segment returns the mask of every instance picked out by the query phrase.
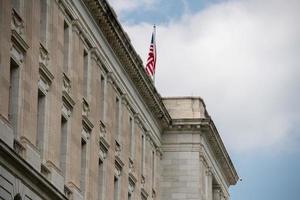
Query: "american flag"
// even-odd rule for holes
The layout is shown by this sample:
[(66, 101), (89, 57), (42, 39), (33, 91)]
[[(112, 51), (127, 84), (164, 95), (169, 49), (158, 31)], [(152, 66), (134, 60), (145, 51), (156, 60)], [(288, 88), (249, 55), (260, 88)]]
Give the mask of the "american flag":
[(155, 35), (155, 26), (153, 27), (154, 29), (152, 35), (150, 46), (150, 47), (149, 51), (146, 65), (145, 69), (147, 74), (152, 78), (154, 77), (156, 64), (156, 52)]

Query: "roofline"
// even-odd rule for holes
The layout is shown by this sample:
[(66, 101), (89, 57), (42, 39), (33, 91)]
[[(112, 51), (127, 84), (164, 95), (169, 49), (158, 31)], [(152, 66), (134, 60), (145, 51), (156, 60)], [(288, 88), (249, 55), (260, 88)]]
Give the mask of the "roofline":
[(171, 118), (168, 112), (163, 103), (160, 95), (157, 91), (150, 77), (145, 72), (143, 63), (140, 57), (137, 53), (132, 45), (130, 40), (127, 34), (123, 29), (113, 9), (106, 0), (82, 0), (86, 6), (108, 42), (115, 54), (119, 60), (123, 68), (133, 82), (139, 93), (152, 114), (162, 128), (166, 128), (169, 124), (171, 122)]

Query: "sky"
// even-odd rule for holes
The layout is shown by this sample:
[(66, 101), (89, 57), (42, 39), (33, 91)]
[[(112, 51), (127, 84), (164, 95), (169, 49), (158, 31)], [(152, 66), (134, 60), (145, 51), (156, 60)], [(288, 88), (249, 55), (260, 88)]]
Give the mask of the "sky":
[(300, 108), (300, 43), (300, 0), (109, 0), (117, 15), (124, 29), (128, 34), (133, 45), (140, 56), (145, 62), (149, 47), (153, 24), (156, 24), (157, 66), (155, 81), (155, 85), (161, 96), (201, 96), (204, 100), (208, 111), (215, 123), (238, 173), (241, 179), (236, 185), (230, 188), (231, 200), (290, 200), (299, 199), (300, 181)]

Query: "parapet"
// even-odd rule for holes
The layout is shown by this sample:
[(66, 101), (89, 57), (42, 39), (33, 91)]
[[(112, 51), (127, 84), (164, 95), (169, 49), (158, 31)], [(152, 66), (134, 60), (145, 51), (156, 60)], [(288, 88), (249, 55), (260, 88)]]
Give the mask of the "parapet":
[(201, 97), (191, 97), (187, 96), (189, 97), (167, 97), (163, 98), (163, 102), (170, 115), (172, 119), (204, 119), (208, 117), (205, 106), (204, 102)]

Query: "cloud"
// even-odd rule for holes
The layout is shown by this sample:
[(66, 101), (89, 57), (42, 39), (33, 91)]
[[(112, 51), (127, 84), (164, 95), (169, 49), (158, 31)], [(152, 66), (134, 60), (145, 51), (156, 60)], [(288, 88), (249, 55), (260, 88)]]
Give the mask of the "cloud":
[(149, 8), (158, 0), (109, 0), (109, 2), (114, 9), (118, 14), (122, 16), (123, 15), (127, 13), (135, 10), (142, 7), (143, 9), (148, 8)]
[[(159, 25), (157, 29), (157, 48), (158, 55), (157, 62), (156, 85), (162, 96), (199, 95), (204, 98), (209, 112), (214, 120), (224, 142), (230, 151), (241, 152), (252, 152), (257, 150), (278, 151), (290, 148), (300, 143), (298, 128), (300, 124), (300, 64), (299, 60), (300, 44), (300, 25), (297, 20), (300, 16), (300, 1), (264, 1), (256, 0), (242, 1), (233, 1), (219, 2), (193, 14), (187, 12), (177, 21), (172, 21)], [(131, 24), (127, 23), (125, 27), (129, 34), (132, 42), (143, 59), (146, 57), (153, 25), (147, 23)]]

